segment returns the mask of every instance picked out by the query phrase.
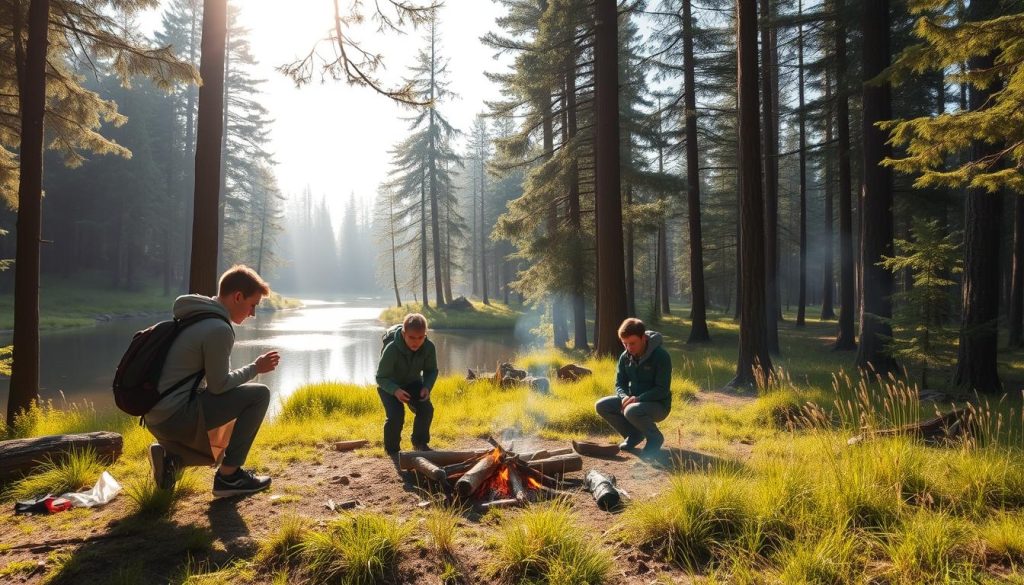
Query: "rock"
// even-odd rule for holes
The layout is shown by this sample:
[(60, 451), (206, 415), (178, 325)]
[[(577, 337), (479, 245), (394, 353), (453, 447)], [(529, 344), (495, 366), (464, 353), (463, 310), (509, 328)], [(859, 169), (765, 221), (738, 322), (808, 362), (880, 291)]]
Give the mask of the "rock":
[(575, 382), (585, 377), (593, 375), (592, 370), (575, 364), (567, 364), (557, 370), (557, 376), (559, 380)]
[(456, 310), (466, 310), (471, 311), (475, 310), (471, 302), (464, 296), (459, 296), (451, 301), (445, 305), (446, 308)]

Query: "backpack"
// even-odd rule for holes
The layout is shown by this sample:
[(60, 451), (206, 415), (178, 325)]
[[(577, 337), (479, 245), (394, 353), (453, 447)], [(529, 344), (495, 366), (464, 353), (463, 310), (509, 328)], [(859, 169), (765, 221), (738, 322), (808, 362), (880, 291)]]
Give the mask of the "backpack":
[(388, 345), (396, 340), (402, 328), (402, 324), (397, 324), (388, 328), (382, 336), (382, 343), (381, 356)]
[(135, 416), (142, 416), (149, 412), (161, 399), (194, 378), (193, 393), (206, 373), (204, 369), (177, 382), (163, 392), (159, 392), (158, 384), (169, 349), (179, 334), (188, 327), (205, 319), (218, 318), (231, 325), (226, 318), (219, 314), (211, 312), (202, 312), (184, 319), (177, 318), (157, 323), (148, 328), (135, 333), (115, 372), (112, 388), (116, 406), (128, 414)]

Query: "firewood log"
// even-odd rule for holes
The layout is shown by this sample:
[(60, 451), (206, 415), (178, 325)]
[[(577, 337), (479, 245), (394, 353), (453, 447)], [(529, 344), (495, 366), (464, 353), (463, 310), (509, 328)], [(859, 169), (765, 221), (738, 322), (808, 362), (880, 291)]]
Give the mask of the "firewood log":
[(581, 471), (583, 467), (582, 457), (576, 454), (569, 454), (551, 457), (546, 459), (529, 461), (527, 464), (530, 468), (537, 470), (547, 475), (563, 474), (570, 472)]
[(413, 462), (415, 471), (433, 480), (441, 483), (445, 483), (447, 479), (447, 473), (441, 468), (426, 459), (422, 457), (414, 457)]
[(480, 487), (492, 474), (499, 462), (493, 457), (488, 456), (479, 460), (473, 468), (463, 474), (456, 483), (455, 487), (459, 496), (463, 498), (467, 498), (477, 491)]
[(71, 452), (92, 449), (105, 465), (113, 463), (122, 454), (123, 440), (121, 434), (105, 431), (87, 433), (58, 435), (0, 441), (0, 481), (16, 478), (30, 471), (49, 459), (59, 460)]
[(399, 454), (399, 468), (403, 471), (414, 471), (413, 460), (416, 457), (422, 457), (438, 466), (442, 466), (464, 462), (485, 453), (487, 453), (491, 450), (482, 449), (484, 450), (464, 451), (401, 451)]

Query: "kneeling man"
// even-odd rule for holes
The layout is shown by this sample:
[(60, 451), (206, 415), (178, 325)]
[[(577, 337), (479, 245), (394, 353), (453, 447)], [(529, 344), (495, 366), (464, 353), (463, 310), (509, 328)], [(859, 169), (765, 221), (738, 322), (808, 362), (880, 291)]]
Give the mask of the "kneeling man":
[(647, 331), (644, 322), (635, 318), (628, 318), (621, 324), (618, 333), (625, 349), (618, 360), (615, 385), (616, 395), (603, 398), (596, 402), (596, 411), (624, 438), (619, 448), (626, 450), (634, 448), (646, 439), (642, 456), (658, 454), (665, 438), (656, 425), (667, 417), (671, 408), (671, 359), (668, 353), (662, 346), (662, 335), (654, 331)]

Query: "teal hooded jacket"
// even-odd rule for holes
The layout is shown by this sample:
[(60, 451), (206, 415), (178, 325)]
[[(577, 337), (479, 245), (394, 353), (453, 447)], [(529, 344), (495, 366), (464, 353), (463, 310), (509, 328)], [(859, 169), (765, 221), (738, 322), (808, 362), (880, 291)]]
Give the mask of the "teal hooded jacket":
[(616, 375), (616, 393), (621, 398), (636, 396), (639, 402), (658, 402), (668, 411), (671, 407), (672, 396), (671, 391), (671, 381), (672, 367), (670, 355), (662, 346), (663, 337), (660, 333), (646, 330), (647, 346), (643, 354), (637, 359), (624, 350), (618, 361)]

